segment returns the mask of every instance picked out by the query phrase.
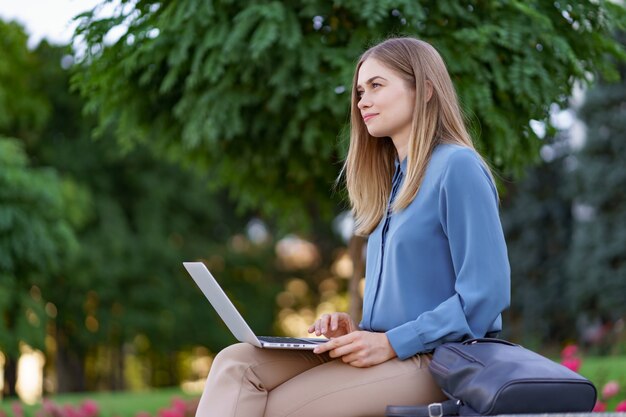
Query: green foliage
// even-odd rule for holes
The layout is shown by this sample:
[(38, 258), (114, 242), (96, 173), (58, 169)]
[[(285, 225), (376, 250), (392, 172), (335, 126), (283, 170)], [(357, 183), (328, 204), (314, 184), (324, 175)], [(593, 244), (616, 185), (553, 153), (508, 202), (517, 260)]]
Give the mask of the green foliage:
[[(351, 78), (356, 59), (366, 46), (391, 34), (415, 35), (432, 43), (442, 52), (477, 136), (479, 147), (500, 171), (517, 172), (536, 157), (540, 142), (527, 124), (531, 119), (546, 120), (550, 103), (564, 104), (575, 81), (585, 80), (598, 71), (613, 79), (616, 73), (604, 55), (626, 58), (624, 50), (609, 37), (613, 27), (625, 24), (625, 9), (609, 2), (479, 1), (337, 1), (252, 2), (238, 0), (222, 3), (187, 0), (168, 2), (144, 0), (106, 20), (88, 12), (82, 16), (77, 34), (86, 39), (88, 48), (73, 82), (87, 100), (86, 110), (98, 116), (100, 132), (112, 128), (125, 147), (144, 142), (161, 155), (195, 164), (208, 172), (216, 185), (226, 185), (241, 208), (260, 207), (264, 213), (280, 217), (281, 222), (301, 229), (312, 209), (328, 216), (335, 202), (327, 197), (343, 156), (336, 144), (340, 131), (345, 140)], [(125, 34), (110, 46), (104, 42), (106, 34), (123, 21), (129, 26)]]
[[(233, 253), (227, 243), (230, 237), (243, 229), (247, 220), (236, 216), (225, 194), (209, 190), (210, 177), (155, 158), (144, 145), (122, 153), (107, 137), (95, 142), (87, 136), (92, 121), (80, 118), (82, 99), (69, 91), (69, 72), (59, 65), (67, 48), (42, 44), (34, 52), (44, 65), (33, 78), (46, 78), (46, 96), (53, 111), (48, 122), (42, 127), (40, 139), (31, 141), (30, 152), (41, 164), (54, 166), (64, 177), (74, 179), (63, 183), (62, 191), (72, 196), (75, 204), (66, 208), (65, 212), (77, 234), (81, 249), (74, 262), (64, 264), (54, 283), (42, 289), (43, 297), (56, 307), (55, 325), (58, 348), (76, 355), (83, 360), (101, 348), (120, 349), (124, 345), (133, 347), (140, 356), (166, 355), (193, 345), (204, 345), (215, 350), (232, 342), (232, 337), (213, 313), (206, 300), (182, 268), (182, 261), (201, 258), (222, 260), (213, 266), (221, 279), (243, 305), (256, 305), (260, 314), (250, 320), (257, 330), (270, 332), (273, 322), (273, 300), (276, 289), (262, 272), (272, 271), (271, 247), (264, 247), (250, 253)], [(91, 375), (102, 379), (105, 374)]]
[[(171, 371), (173, 353), (192, 346), (203, 345), (215, 351), (234, 340), (180, 264), (185, 260), (206, 259), (225, 287), (242, 306), (255, 307), (256, 314), (247, 315), (255, 331), (270, 333), (273, 326), (274, 296), (279, 289), (280, 273), (274, 274), (272, 245), (267, 245), (236, 251), (229, 243), (230, 237), (243, 231), (248, 219), (237, 216), (225, 193), (209, 190), (211, 177), (156, 158), (145, 145), (122, 153), (106, 133), (99, 142), (88, 137), (94, 123), (87, 117), (81, 117), (83, 102), (79, 96), (69, 91), (69, 70), (60, 65), (67, 62), (68, 47), (42, 43), (28, 52), (25, 42), (10, 46), (25, 53), (35, 63), (28, 75), (28, 95), (42, 97), (42, 106), (50, 110), (41, 123), (24, 130), (12, 119), (3, 128), (5, 133), (20, 136), (21, 140), (0, 139), (0, 329), (0, 349), (14, 358), (20, 341), (45, 350), (43, 340), (46, 333), (55, 338), (55, 368), (61, 389), (82, 389), (107, 383), (116, 370), (97, 366), (101, 353), (133, 349), (150, 372), (157, 375), (161, 369), (172, 376), (165, 380), (154, 377), (155, 386), (179, 382)], [(93, 379), (80, 383), (80, 376), (85, 374)], [(12, 39), (26, 39), (23, 34)]]
[[(203, 184), (206, 180), (172, 165), (157, 161), (139, 147), (125, 157), (107, 148), (108, 143), (83, 140), (78, 142), (57, 144), (54, 160), (72, 174), (83, 173), (82, 185), (90, 189), (93, 196), (89, 221), (79, 229), (79, 238), (83, 247), (78, 264), (61, 280), (62, 286), (48, 289), (47, 295), (59, 308), (58, 324), (72, 341), (74, 349), (100, 344), (118, 345), (135, 342), (136, 335), (143, 335), (149, 342), (149, 351), (170, 352), (195, 344), (214, 345), (228, 334), (223, 329), (189, 332), (195, 325), (204, 326), (210, 321), (215, 325), (220, 322), (210, 317), (210, 307), (182, 268), (182, 261), (207, 257), (214, 251), (219, 255), (226, 250), (217, 242), (226, 242), (236, 231), (238, 219), (231, 216), (222, 196), (209, 193)], [(238, 273), (251, 267), (249, 258), (231, 261), (223, 279), (236, 285)], [(244, 284), (246, 297), (253, 297), (263, 290), (260, 279), (262, 275), (257, 274), (256, 282)], [(266, 329), (271, 327), (271, 310), (264, 315)], [(70, 161), (78, 154), (85, 155), (80, 161)], [(92, 321), (96, 326), (84, 325), (90, 316)], [(260, 265), (255, 270), (259, 272), (265, 268)]]
[[(626, 291), (626, 215), (626, 171), (623, 164), (626, 159), (626, 145), (624, 141), (626, 130), (626, 121), (624, 105), (626, 101), (626, 82), (616, 85), (600, 84), (588, 93), (585, 104), (580, 111), (580, 116), (587, 126), (587, 140), (584, 148), (577, 156), (575, 202), (578, 208), (583, 208), (575, 224), (572, 249), (569, 260), (569, 271), (572, 278), (571, 292), (578, 306), (594, 315), (610, 320), (625, 315), (624, 295)], [(621, 66), (622, 76), (626, 76), (626, 68)]]
[(32, 76), (38, 66), (37, 57), (27, 49), (27, 37), (20, 25), (14, 22), (8, 23), (0, 21), (0, 134), (7, 134), (7, 132), (16, 132), (21, 137), (27, 136), (33, 129), (42, 125), (46, 119), (50, 111), (44, 96), (34, 87)]
[(65, 203), (62, 182), (53, 170), (31, 167), (19, 141), (0, 137), (0, 314), (0, 349), (13, 358), (17, 357), (19, 341), (23, 341), (35, 347), (43, 348), (47, 317), (44, 313), (41, 289), (50, 284), (51, 278), (75, 252), (77, 248), (74, 233), (64, 214)]

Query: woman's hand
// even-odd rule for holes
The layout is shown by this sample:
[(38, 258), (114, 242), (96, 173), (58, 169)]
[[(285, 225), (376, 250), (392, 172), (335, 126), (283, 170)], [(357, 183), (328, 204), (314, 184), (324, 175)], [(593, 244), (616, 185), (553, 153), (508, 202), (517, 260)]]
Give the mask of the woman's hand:
[(329, 338), (333, 338), (346, 335), (357, 330), (357, 326), (349, 315), (345, 313), (333, 313), (331, 314), (324, 314), (309, 327), (308, 332), (310, 333), (314, 333), (318, 336), (323, 335)]
[(354, 331), (346, 335), (331, 339), (330, 341), (316, 347), (313, 352), (318, 353), (329, 352), (329, 356), (333, 358), (337, 358), (341, 357), (342, 361), (356, 367), (370, 367), (384, 362), (397, 356), (391, 345), (385, 333), (381, 333), (362, 331)]

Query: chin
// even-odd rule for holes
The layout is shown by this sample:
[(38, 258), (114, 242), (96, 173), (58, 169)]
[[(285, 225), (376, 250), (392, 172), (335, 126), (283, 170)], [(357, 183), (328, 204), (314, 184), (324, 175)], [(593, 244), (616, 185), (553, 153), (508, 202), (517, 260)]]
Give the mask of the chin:
[(378, 138), (385, 138), (389, 136), (389, 135), (384, 132), (379, 131), (381, 130), (372, 129), (368, 129), (368, 133), (373, 137)]

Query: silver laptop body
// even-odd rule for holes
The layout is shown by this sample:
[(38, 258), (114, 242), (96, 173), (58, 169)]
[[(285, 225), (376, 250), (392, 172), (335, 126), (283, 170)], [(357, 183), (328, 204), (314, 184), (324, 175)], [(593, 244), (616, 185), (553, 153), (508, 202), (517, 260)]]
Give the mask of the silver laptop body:
[(238, 341), (248, 343), (261, 348), (312, 350), (318, 345), (327, 342), (329, 339), (317, 338), (300, 338), (256, 336), (207, 268), (202, 262), (184, 262), (183, 265), (224, 322)]

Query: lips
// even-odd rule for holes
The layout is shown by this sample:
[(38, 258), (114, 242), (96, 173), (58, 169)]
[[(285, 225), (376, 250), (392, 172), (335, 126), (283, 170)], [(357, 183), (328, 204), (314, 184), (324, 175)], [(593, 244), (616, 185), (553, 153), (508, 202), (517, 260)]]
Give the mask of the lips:
[(368, 113), (370, 114), (365, 114), (362, 116), (365, 123), (366, 122), (367, 122), (374, 117), (378, 115), (377, 113)]

